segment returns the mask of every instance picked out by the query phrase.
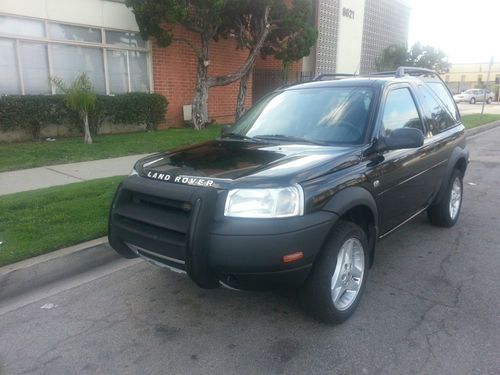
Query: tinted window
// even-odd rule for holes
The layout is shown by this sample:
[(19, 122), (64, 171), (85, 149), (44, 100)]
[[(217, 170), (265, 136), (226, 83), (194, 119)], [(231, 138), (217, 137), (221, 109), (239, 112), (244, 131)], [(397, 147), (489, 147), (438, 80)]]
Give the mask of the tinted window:
[(425, 112), (426, 119), (432, 133), (437, 134), (455, 125), (456, 121), (452, 118), (445, 106), (440, 102), (438, 101), (431, 90), (425, 87), (421, 87), (421, 90)]
[(439, 99), (446, 107), (449, 113), (455, 121), (458, 121), (458, 115), (456, 107), (453, 99), (448, 90), (442, 83), (438, 82), (430, 82), (426, 85), (436, 94)]
[(372, 89), (361, 87), (328, 87), (322, 88), (293, 89), (273, 94), (258, 103), (243, 116), (233, 128), (231, 132), (256, 138), (264, 136), (277, 135), (303, 139), (307, 141), (322, 143), (343, 143), (356, 144), (362, 142), (366, 131), (373, 94)]
[(400, 128), (414, 128), (419, 129), (423, 132), (422, 124), (414, 101), (411, 94), (407, 88), (403, 88), (390, 91), (387, 97), (384, 109), (382, 124), (383, 133), (386, 137), (394, 130)]

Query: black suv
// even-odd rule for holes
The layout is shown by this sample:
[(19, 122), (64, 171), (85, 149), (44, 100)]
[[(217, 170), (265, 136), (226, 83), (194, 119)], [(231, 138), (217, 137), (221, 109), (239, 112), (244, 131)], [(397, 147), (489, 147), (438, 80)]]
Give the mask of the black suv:
[(219, 139), (147, 157), (139, 161), (117, 190), (109, 216), (109, 242), (116, 251), (127, 258), (140, 256), (158, 265), (186, 273), (201, 288), (214, 288), (221, 285), (237, 289), (297, 288), (304, 308), (324, 322), (339, 323), (348, 318), (356, 309), (365, 286), (368, 270), (374, 259), (376, 242), (426, 210), (431, 223), (444, 227), (451, 227), (458, 221), (462, 200), (462, 181), (468, 162), (464, 130), (457, 107), (448, 89), (434, 71), (402, 67), (395, 72), (325, 81), (321, 79), (277, 90), (256, 103), (235, 125), (224, 129)]

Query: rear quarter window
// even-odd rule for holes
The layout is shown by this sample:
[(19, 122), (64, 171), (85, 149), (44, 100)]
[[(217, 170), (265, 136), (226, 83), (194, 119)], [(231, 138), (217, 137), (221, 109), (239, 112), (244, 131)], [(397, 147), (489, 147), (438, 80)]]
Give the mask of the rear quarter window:
[(440, 133), (456, 125), (457, 121), (452, 115), (445, 104), (437, 98), (435, 92), (426, 86), (420, 86), (420, 95), (423, 101), (424, 113), (426, 120), (432, 134), (435, 135)]
[(459, 118), (458, 112), (453, 99), (449, 92), (449, 90), (445, 87), (443, 83), (439, 82), (429, 82), (425, 85), (430, 88), (442, 103), (447, 109), (450, 115), (456, 123)]

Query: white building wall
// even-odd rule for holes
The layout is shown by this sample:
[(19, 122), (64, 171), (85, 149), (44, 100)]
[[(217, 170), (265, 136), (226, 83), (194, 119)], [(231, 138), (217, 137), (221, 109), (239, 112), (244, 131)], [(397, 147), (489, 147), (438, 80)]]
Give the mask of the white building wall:
[(361, 54), (363, 33), (364, 17), (364, 12), (365, 0), (340, 0), (339, 13), (337, 49), (337, 53), (336, 72), (343, 73), (359, 73), (360, 69)]
[(105, 0), (0, 0), (0, 13), (24, 16), (33, 17), (69, 23), (125, 30), (134, 31), (138, 31), (138, 27), (133, 14), (122, 2)]

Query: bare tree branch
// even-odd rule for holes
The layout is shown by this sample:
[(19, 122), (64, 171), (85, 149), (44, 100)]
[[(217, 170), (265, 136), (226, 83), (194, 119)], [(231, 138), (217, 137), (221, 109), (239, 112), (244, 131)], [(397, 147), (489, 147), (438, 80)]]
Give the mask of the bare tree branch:
[(222, 86), (227, 85), (240, 79), (250, 70), (254, 63), (256, 58), (268, 35), (270, 31), (270, 25), (268, 21), (270, 9), (269, 5), (265, 11), (262, 24), (261, 33), (257, 41), (251, 50), (244, 64), (240, 68), (237, 72), (223, 76), (209, 77), (207, 81), (209, 87), (216, 86)]

